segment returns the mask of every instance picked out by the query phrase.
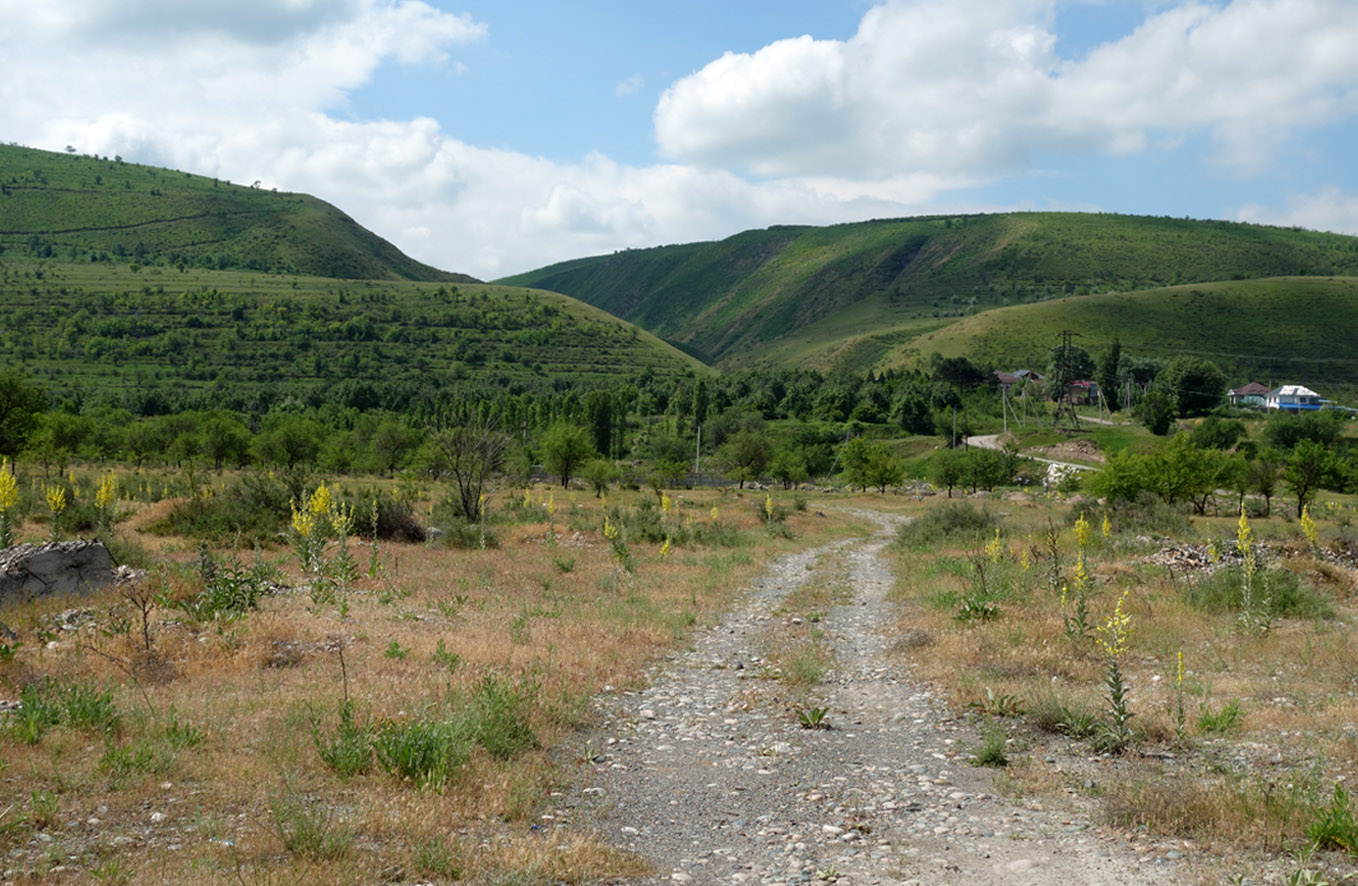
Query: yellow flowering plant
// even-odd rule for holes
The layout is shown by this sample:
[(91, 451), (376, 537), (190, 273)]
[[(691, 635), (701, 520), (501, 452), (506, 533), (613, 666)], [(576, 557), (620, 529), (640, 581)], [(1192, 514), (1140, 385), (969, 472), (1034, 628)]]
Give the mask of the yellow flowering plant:
[(50, 540), (54, 542), (60, 540), (60, 526), (61, 518), (67, 506), (67, 500), (64, 488), (58, 485), (44, 486), (44, 496), (51, 515), (51, 527)]
[(15, 514), (19, 504), (18, 482), (7, 460), (0, 467), (0, 547), (10, 547), (13, 543), (13, 530)]
[(1129, 692), (1120, 669), (1120, 658), (1127, 651), (1133, 630), (1130, 614), (1125, 609), (1130, 590), (1124, 590), (1113, 611), (1098, 630), (1098, 644), (1108, 657), (1107, 672), (1105, 679), (1109, 709), (1109, 720), (1100, 738), (1099, 745), (1106, 751), (1121, 751), (1131, 744), (1133, 737), (1129, 724), (1130, 719), (1134, 716), (1129, 709)]
[(1303, 506), (1300, 519), (1300, 526), (1304, 536), (1311, 547), (1313, 552), (1318, 554), (1320, 549), (1318, 528), (1310, 514), (1308, 506)]

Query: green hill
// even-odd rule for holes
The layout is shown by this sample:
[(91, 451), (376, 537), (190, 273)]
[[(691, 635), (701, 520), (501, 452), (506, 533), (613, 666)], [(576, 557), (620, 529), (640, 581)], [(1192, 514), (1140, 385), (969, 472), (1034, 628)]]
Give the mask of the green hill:
[(470, 276), (443, 272), (412, 259), (329, 204), (310, 196), (235, 185), (206, 177), (98, 157), (49, 152), (14, 146), (0, 146), (0, 258), (23, 256), (92, 263), (110, 262), (221, 270), (236, 269), (340, 278), (475, 282)]
[(1060, 329), (1079, 332), (1074, 341), (1098, 357), (1116, 336), (1127, 354), (1165, 358), (1188, 354), (1205, 357), (1219, 364), (1235, 383), (1256, 380), (1266, 384), (1302, 383), (1330, 397), (1358, 392), (1358, 278), (1289, 278), (1188, 285), (1134, 292), (1075, 297), (984, 312), (923, 335), (892, 351), (885, 360), (889, 364), (905, 363), (937, 352), (1012, 369), (1027, 367), (1043, 370)]
[(631, 321), (718, 366), (760, 360), (775, 364), (858, 369), (875, 366), (908, 340), (960, 317), (994, 308), (1077, 295), (1187, 283), (1295, 275), (1324, 276), (1358, 274), (1358, 237), (1226, 222), (1079, 213), (1018, 213), (1010, 214), (899, 219), (822, 227), (779, 227), (743, 233), (722, 241), (628, 251), (555, 265), (498, 281), (562, 291)]

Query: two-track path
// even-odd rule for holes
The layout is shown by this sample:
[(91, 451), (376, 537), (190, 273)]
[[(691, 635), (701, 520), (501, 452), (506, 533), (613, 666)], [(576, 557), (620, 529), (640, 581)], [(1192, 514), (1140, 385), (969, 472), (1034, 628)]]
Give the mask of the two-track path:
[[(866, 513), (880, 525), (878, 534), (784, 557), (765, 571), (736, 611), (696, 637), (692, 647), (656, 670), (650, 688), (609, 699), (604, 722), (590, 740), (594, 755), (585, 783), (576, 786), (565, 812), (576, 824), (596, 828), (606, 840), (649, 859), (656, 873), (644, 883), (797, 883), (1146, 884), (1182, 882), (1192, 874), (1185, 863), (1131, 851), (1092, 826), (1088, 809), (1059, 800), (1058, 806), (995, 795), (994, 771), (968, 765), (968, 752), (979, 740), (971, 723), (948, 712), (927, 688), (911, 679), (907, 654), (892, 654), (887, 630), (899, 617), (898, 605), (886, 601), (894, 578), (882, 554), (896, 523), (884, 515)], [(804, 582), (830, 581), (830, 568), (847, 575), (852, 599), (826, 613), (823, 624), (836, 655), (834, 670), (817, 692), (829, 709), (830, 730), (803, 730), (784, 708), (758, 703), (764, 643), (788, 615), (777, 613), (781, 599)]]

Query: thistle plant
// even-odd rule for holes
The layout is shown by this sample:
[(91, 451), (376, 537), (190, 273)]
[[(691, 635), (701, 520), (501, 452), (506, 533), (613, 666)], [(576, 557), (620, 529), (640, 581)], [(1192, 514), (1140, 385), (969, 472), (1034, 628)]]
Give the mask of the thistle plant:
[(1102, 748), (1111, 751), (1120, 751), (1130, 744), (1133, 737), (1128, 723), (1133, 716), (1129, 708), (1129, 692), (1120, 669), (1120, 658), (1127, 650), (1132, 631), (1131, 616), (1124, 610), (1129, 591), (1124, 590), (1113, 612), (1098, 629), (1097, 641), (1108, 660), (1105, 681), (1109, 711), (1109, 720), (1100, 741)]
[(1101, 529), (1102, 536), (1105, 542), (1109, 541), (1111, 539), (1112, 529), (1109, 516), (1105, 513), (1102, 518)]
[(1237, 528), (1236, 546), (1243, 558), (1242, 569), (1241, 608), (1238, 620), (1241, 628), (1249, 633), (1266, 633), (1271, 627), (1271, 604), (1265, 588), (1261, 593), (1256, 594), (1254, 578), (1257, 572), (1257, 562), (1252, 530), (1246, 515), (1242, 508)]
[(19, 502), (18, 485), (9, 463), (5, 461), (0, 467), (0, 547), (10, 547), (14, 542), (13, 537), (14, 515)]
[(1300, 521), (1301, 530), (1312, 550), (1313, 554), (1319, 555), (1320, 549), (1318, 528), (1310, 515), (1308, 506), (1303, 506)]
[(60, 529), (61, 517), (67, 506), (67, 500), (64, 489), (60, 485), (44, 486), (44, 494), (51, 516), (50, 542), (60, 541)]

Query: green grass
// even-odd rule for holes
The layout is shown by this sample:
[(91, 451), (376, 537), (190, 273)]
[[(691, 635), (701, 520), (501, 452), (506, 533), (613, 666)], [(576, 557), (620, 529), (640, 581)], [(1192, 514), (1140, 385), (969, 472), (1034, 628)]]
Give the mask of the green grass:
[(1301, 382), (1329, 397), (1358, 390), (1358, 360), (1349, 344), (1358, 333), (1358, 279), (1347, 277), (1293, 277), (1198, 284), (1115, 294), (1093, 295), (987, 311), (915, 340), (898, 350), (891, 359), (906, 362), (935, 352), (1006, 366), (1045, 366), (1058, 329), (1081, 330), (1080, 343), (1097, 355), (1117, 336), (1126, 355), (1167, 358), (1190, 353), (1220, 364), (1234, 385), (1255, 379), (1264, 383)]
[(57, 153), (6, 145), (0, 147), (0, 242), (4, 257), (28, 255), (82, 262), (239, 269), (355, 279), (400, 279), (455, 282), (471, 282), (466, 275), (446, 273), (413, 260), (330, 205), (310, 196), (231, 184), (212, 178), (93, 156)]

